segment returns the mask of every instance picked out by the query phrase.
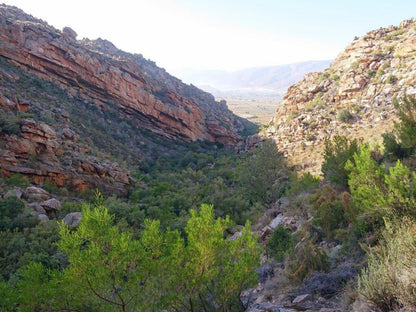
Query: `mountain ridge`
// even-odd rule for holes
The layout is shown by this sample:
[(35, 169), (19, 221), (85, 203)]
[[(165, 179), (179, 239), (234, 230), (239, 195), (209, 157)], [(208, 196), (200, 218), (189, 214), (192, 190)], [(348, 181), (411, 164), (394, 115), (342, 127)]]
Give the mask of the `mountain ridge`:
[(140, 55), (123, 52), (107, 41), (101, 39), (93, 41), (86, 39), (77, 41), (75, 31), (67, 27), (60, 31), (14, 7), (2, 5), (0, 9), (2, 27), (0, 35), (1, 42), (0, 54), (17, 64), (40, 75), (45, 79), (53, 80), (69, 89), (73, 93), (79, 93), (82, 97), (90, 98), (102, 109), (109, 100), (117, 101), (127, 117), (138, 120), (137, 126), (144, 126), (152, 131), (172, 139), (178, 138), (185, 141), (206, 140), (234, 145), (239, 141), (236, 128), (242, 127), (236, 121), (234, 125), (234, 117), (223, 102), (218, 102), (209, 94), (192, 86), (185, 85), (178, 79), (170, 75), (163, 69), (157, 68), (154, 62), (146, 60)]
[(322, 61), (309, 61), (287, 64), (272, 66), (255, 67), (232, 71), (200, 70), (182, 70), (181, 77), (186, 81), (188, 81), (212, 93), (216, 96), (223, 96), (230, 93), (237, 94), (262, 94), (277, 95), (284, 94), (288, 87), (300, 80), (306, 73), (323, 70), (329, 66), (332, 60), (324, 60)]

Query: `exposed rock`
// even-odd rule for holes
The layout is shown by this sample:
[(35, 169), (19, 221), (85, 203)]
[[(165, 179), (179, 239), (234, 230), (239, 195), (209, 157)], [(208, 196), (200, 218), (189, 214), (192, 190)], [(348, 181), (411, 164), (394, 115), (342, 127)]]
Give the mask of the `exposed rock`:
[(312, 294), (317, 294), (324, 297), (329, 297), (337, 293), (340, 289), (346, 285), (346, 283), (356, 276), (357, 272), (356, 267), (345, 266), (337, 269), (336, 271), (328, 273), (321, 273), (315, 272), (309, 279), (304, 282), (304, 284), (298, 291), (299, 294), (309, 293)]
[[(289, 88), (284, 98), (283, 103), (278, 106), (275, 117), (271, 121), (263, 133), (261, 139), (257, 136), (247, 140), (246, 148), (250, 148), (262, 139), (273, 139), (282, 153), (291, 164), (295, 165), (302, 171), (306, 171), (319, 175), (323, 158), (323, 151), (324, 141), (338, 134), (353, 138), (377, 138), (381, 141), (381, 134), (392, 129), (395, 118), (395, 110), (392, 102), (395, 97), (401, 97), (405, 92), (412, 95), (416, 81), (416, 59), (413, 55), (416, 51), (416, 20), (412, 19), (396, 27), (383, 28), (373, 31), (354, 41), (339, 55), (329, 68), (321, 73), (312, 73), (305, 75), (304, 79)], [(353, 117), (347, 122), (338, 119), (338, 113), (343, 110), (348, 110)]]
[(297, 304), (304, 303), (304, 302), (312, 300), (312, 296), (309, 294), (302, 294), (304, 295), (300, 295), (295, 298), (292, 302), (293, 304)]
[(156, 66), (154, 62), (145, 59), (140, 55), (134, 55), (118, 50), (112, 43), (101, 39), (76, 41), (77, 32), (66, 26), (62, 32), (14, 7), (0, 4), (0, 54), (25, 69), (35, 73), (44, 79), (59, 84), (74, 94), (78, 94), (96, 104), (98, 108), (103, 110), (112, 103), (117, 103), (125, 117), (134, 120), (138, 127), (144, 128), (172, 139), (187, 141), (207, 140), (233, 146), (240, 140), (236, 131), (242, 127), (234, 118), (224, 102), (216, 102), (213, 96), (191, 85), (186, 85), (178, 79), (171, 76), (163, 69)]
[(21, 189), (17, 187), (18, 188), (14, 188), (6, 192), (6, 195), (5, 193), (4, 198), (9, 198), (7, 197), (13, 196), (19, 199), (21, 199), (23, 194), (22, 190)]
[(33, 186), (29, 186), (31, 187), (27, 187), (25, 191), (25, 198), (30, 202), (36, 202), (43, 201), (47, 200), (51, 198), (51, 195), (45, 190), (39, 187)]
[(32, 209), (37, 213), (40, 214), (46, 214), (46, 210), (38, 203), (34, 202), (36, 203), (29, 203), (27, 206)]
[(274, 275), (274, 270), (271, 264), (267, 263), (263, 263), (257, 270), (258, 275), (258, 279), (259, 283), (263, 283), (268, 279)]
[(77, 226), (81, 220), (82, 218), (82, 213), (80, 212), (74, 212), (67, 214), (63, 219), (63, 221), (66, 225), (71, 226)]
[(42, 221), (49, 221), (49, 219), (47, 215), (45, 214), (39, 214), (38, 217), (39, 220)]
[(50, 198), (52, 199), (49, 199), (40, 203), (40, 207), (41, 205), (46, 211), (55, 210), (53, 211), (58, 211), (60, 210), (62, 205), (60, 201), (54, 198)]
[(284, 216), (282, 215), (284, 214), (280, 214), (275, 218), (273, 219), (269, 226), (273, 229), (274, 229), (283, 223)]

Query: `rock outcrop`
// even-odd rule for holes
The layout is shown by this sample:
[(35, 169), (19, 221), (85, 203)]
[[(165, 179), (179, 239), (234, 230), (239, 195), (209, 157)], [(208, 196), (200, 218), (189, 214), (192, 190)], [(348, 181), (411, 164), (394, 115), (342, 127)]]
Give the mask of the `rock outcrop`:
[[(301, 169), (314, 173), (319, 173), (323, 158), (322, 154), (324, 140), (339, 134), (354, 138), (374, 139), (392, 128), (395, 117), (394, 107), (392, 103), (394, 98), (399, 98), (405, 94), (416, 94), (416, 19), (403, 21), (397, 28), (392, 26), (373, 31), (360, 38), (356, 38), (336, 59), (324, 72), (306, 74), (303, 80), (289, 88), (283, 102), (277, 109), (276, 114), (263, 133), (263, 137), (274, 138), (280, 150), (294, 165), (298, 165)], [(252, 142), (261, 140), (258, 138)]]
[(122, 114), (136, 123), (137, 127), (144, 128), (169, 138), (186, 141), (207, 140), (233, 146), (240, 140), (237, 132), (239, 125), (234, 119), (233, 115), (222, 102), (216, 102), (213, 96), (194, 87), (185, 84), (140, 55), (125, 53), (106, 40), (76, 40), (76, 32), (66, 26), (62, 32), (14, 7), (0, 5), (0, 55), (28, 71), (35, 73), (43, 79), (56, 83), (67, 89), (69, 93), (93, 102), (100, 109), (105, 111), (109, 105), (116, 103)]

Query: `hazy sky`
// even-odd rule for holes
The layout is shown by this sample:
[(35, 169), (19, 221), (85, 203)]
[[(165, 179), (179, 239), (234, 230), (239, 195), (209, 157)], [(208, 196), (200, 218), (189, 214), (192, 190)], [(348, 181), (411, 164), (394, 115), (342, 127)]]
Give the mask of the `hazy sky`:
[(99, 37), (112, 41), (118, 48), (131, 52), (142, 54), (174, 74), (184, 68), (232, 70), (251, 67), (285, 64), (301, 61), (331, 59), (335, 58), (355, 36), (360, 36), (373, 29), (399, 24), (402, 20), (416, 16), (416, 0), (410, 0), (274, 0), (120, 0), (116, 1), (102, 0), (73, 0), (69, 1), (49, 0), (2, 0), (7, 4), (14, 5), (60, 29), (68, 25), (78, 33), (78, 39), (86, 38), (95, 39)]

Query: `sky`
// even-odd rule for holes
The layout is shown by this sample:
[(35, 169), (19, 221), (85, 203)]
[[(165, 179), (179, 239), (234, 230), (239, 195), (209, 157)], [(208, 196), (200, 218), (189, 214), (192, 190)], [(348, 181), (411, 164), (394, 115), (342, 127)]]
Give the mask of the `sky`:
[(235, 70), (247, 68), (287, 64), (304, 61), (333, 59), (357, 36), (361, 36), (371, 30), (398, 24), (403, 20), (416, 16), (416, 0), (410, 0), (270, 0), (99, 0), (73, 0), (69, 1), (47, 0), (2, 0), (6, 4), (13, 5), (59, 29), (68, 26), (77, 32), (79, 39), (86, 38), (93, 39), (100, 38), (109, 40), (119, 48), (128, 52), (141, 54), (174, 75), (185, 69)]

